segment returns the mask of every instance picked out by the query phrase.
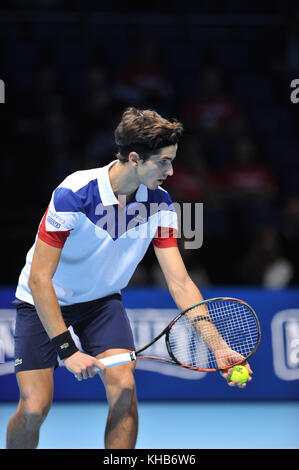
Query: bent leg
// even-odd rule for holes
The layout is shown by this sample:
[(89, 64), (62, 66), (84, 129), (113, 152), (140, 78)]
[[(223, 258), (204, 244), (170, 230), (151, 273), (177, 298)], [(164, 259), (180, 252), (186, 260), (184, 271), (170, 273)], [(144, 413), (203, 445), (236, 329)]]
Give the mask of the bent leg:
[(7, 429), (7, 449), (33, 449), (37, 447), (39, 439), (39, 431), (41, 426), (47, 415), (52, 403), (53, 393), (53, 367), (46, 369), (32, 370), (19, 372), (16, 374), (20, 393), (20, 398), (16, 412), (9, 421)]
[[(107, 398), (109, 405), (109, 409), (105, 432), (105, 449), (130, 449), (135, 448), (138, 428), (138, 416), (136, 392), (134, 376), (135, 363), (131, 363), (106, 369), (104, 372), (100, 373), (102, 379), (105, 386)], [(97, 356), (99, 359), (105, 357), (129, 351), (122, 349), (110, 349)]]

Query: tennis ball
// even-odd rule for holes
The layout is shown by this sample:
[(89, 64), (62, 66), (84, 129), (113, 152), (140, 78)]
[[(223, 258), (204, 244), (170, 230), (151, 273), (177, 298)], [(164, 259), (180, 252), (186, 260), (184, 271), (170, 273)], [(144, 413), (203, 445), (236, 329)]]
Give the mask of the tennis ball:
[(238, 380), (240, 385), (246, 382), (247, 382), (249, 375), (247, 368), (241, 365), (239, 365), (233, 367), (233, 371), (230, 377), (230, 381), (233, 381)]

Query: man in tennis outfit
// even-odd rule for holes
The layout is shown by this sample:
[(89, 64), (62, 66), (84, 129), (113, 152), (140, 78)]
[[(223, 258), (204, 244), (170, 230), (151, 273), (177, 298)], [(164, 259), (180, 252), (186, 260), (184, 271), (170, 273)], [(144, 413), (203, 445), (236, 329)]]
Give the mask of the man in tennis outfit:
[[(134, 448), (137, 440), (138, 416), (134, 376), (134, 362), (107, 369), (98, 360), (116, 354), (135, 350), (134, 340), (128, 318), (122, 302), (121, 292), (128, 284), (138, 264), (144, 256), (151, 242), (173, 298), (179, 309), (183, 310), (204, 299), (188, 275), (177, 246), (177, 217), (169, 194), (159, 186), (173, 173), (172, 163), (175, 157), (182, 126), (179, 122), (165, 120), (155, 111), (127, 108), (114, 134), (119, 150), (116, 159), (104, 167), (76, 172), (67, 177), (53, 192), (49, 205), (40, 223), (34, 244), (27, 254), (26, 263), (20, 275), (16, 292), (15, 367), (20, 396), (18, 407), (7, 427), (7, 448), (37, 448), (40, 428), (51, 406), (53, 394), (53, 372), (58, 365), (58, 357), (78, 380), (95, 377), (97, 367), (105, 387), (109, 408), (105, 432), (105, 448)], [(70, 325), (79, 338), (84, 352), (78, 350), (69, 331)], [(228, 372), (224, 376), (228, 381)]]

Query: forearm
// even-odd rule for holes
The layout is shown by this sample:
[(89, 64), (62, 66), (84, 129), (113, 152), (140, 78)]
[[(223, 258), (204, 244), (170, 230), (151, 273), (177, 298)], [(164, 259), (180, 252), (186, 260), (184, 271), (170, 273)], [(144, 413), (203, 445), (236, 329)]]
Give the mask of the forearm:
[(178, 307), (180, 311), (184, 311), (191, 306), (204, 300), (202, 295), (200, 291), (194, 283), (189, 276), (185, 280), (179, 283), (173, 284), (169, 286), (169, 290), (171, 294), (174, 301)]
[[(192, 309), (186, 313), (186, 316), (190, 322), (196, 329), (210, 349), (214, 352), (228, 348), (227, 344), (223, 339), (215, 326), (210, 319), (210, 317), (207, 306), (204, 304)], [(200, 291), (189, 277), (185, 282), (175, 288), (170, 289), (171, 294), (179, 309), (183, 311), (196, 304), (204, 300)]]
[(51, 339), (59, 335), (67, 330), (66, 324), (65, 324), (57, 298), (53, 285), (52, 280), (48, 278), (43, 279), (30, 279), (29, 285), (34, 301), (35, 306), (40, 319), (48, 335)]

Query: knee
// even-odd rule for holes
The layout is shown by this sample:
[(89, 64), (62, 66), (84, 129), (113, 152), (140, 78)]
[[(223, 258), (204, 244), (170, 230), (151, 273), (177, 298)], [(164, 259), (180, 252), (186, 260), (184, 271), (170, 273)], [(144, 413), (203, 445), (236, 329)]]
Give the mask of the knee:
[[(111, 368), (107, 370), (107, 382), (113, 387), (124, 390), (135, 390), (134, 365), (128, 364), (115, 368)], [(122, 370), (116, 370), (121, 369)]]
[(134, 372), (132, 368), (121, 366), (123, 369), (122, 373), (113, 368), (107, 370), (108, 373), (106, 379), (106, 390), (108, 399), (110, 403), (121, 402), (124, 406), (125, 404), (129, 405), (135, 398), (135, 385)]
[(39, 397), (33, 395), (25, 398), (22, 397), (19, 402), (19, 406), (18, 410), (22, 417), (24, 422), (25, 422), (26, 426), (30, 427), (38, 427), (42, 424), (46, 417), (48, 413), (51, 406), (51, 400), (44, 400)]

